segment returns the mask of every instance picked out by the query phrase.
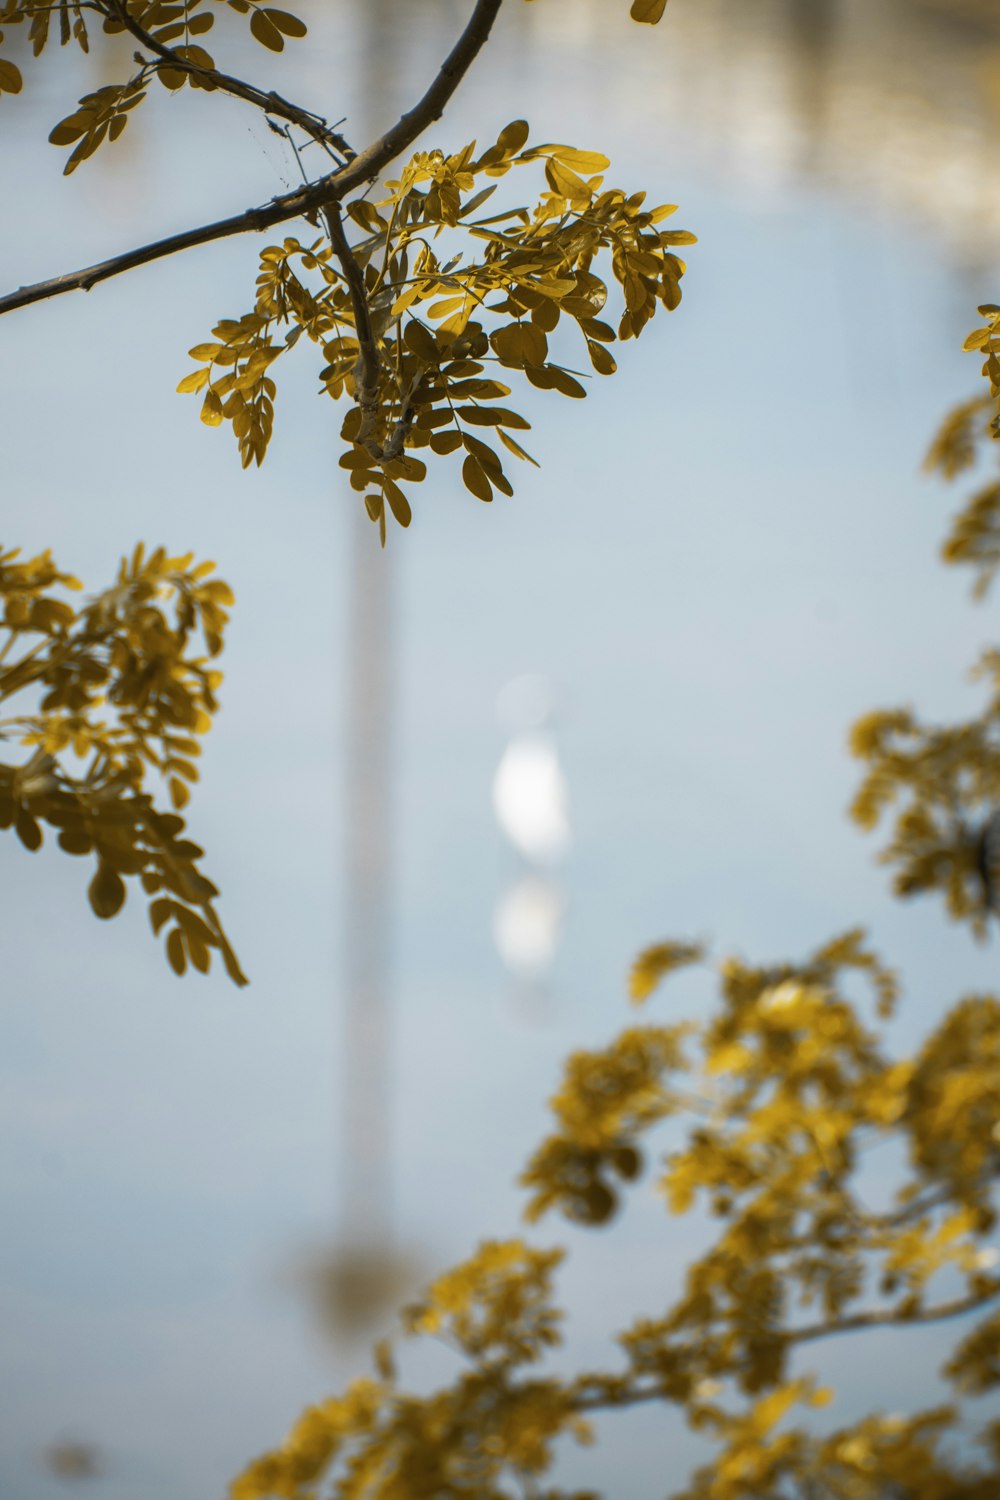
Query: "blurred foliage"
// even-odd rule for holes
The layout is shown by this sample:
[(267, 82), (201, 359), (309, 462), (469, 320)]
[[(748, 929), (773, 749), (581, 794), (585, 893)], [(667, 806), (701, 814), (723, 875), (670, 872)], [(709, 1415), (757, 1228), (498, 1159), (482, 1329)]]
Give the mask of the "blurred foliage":
[[(978, 600), (985, 597), (1000, 563), (1000, 481), (992, 479), (975, 491), (953, 520), (942, 547), (944, 562), (971, 566), (975, 572), (973, 594)], [(997, 437), (996, 419), (988, 420), (995, 403), (991, 397), (979, 396), (957, 406), (948, 415), (938, 432), (926, 458), (926, 467), (950, 481), (996, 454), (989, 443), (989, 436)]]
[[(0, 551), (0, 704), (22, 694), (27, 701), (17, 714), (0, 719), (0, 740), (15, 740), (33, 753), (19, 764), (0, 764), (0, 828), (13, 829), (26, 849), (36, 851), (43, 843), (43, 823), (57, 830), (58, 847), (75, 856), (95, 856), (97, 869), (87, 889), (95, 915), (111, 919), (126, 902), (126, 880), (137, 878), (150, 901), (149, 913), (154, 932), (166, 931), (166, 957), (179, 975), (190, 965), (207, 973), (214, 949), (237, 985), (246, 983), (213, 904), (219, 890), (197, 867), (204, 851), (186, 837), (182, 809), (198, 776), (199, 739), (211, 726), (221, 674), (212, 664), (222, 648), (231, 589), (213, 574), (214, 562), (193, 566), (193, 556), (169, 557), (162, 547), (147, 556), (142, 546), (121, 561), (116, 583), (77, 610), (53, 591), (81, 589), (80, 581), (59, 569), (48, 552), (20, 562), (18, 550)], [(159, 810), (146, 784), (152, 773), (165, 784), (172, 810)]]
[[(894, 889), (903, 897), (939, 890), (953, 919), (968, 921), (976, 935), (983, 938), (991, 915), (1000, 916), (1000, 649), (985, 650), (971, 675), (987, 682), (990, 688), (984, 710), (966, 722), (946, 725), (925, 724), (910, 708), (875, 711), (855, 722), (850, 735), (851, 752), (867, 763), (867, 771), (850, 808), (860, 826), (870, 830), (898, 802), (891, 839), (879, 858), (895, 868)], [(1000, 438), (1000, 416), (988, 417), (1000, 400), (1000, 309), (987, 303), (978, 309), (988, 322), (966, 338), (965, 349), (987, 352), (982, 372), (990, 385), (990, 396), (977, 396), (955, 407), (944, 420), (927, 455), (926, 466), (951, 481), (996, 454), (989, 440)], [(1000, 482), (994, 479), (976, 491), (954, 519), (941, 551), (944, 562), (971, 566), (975, 570), (974, 597), (984, 598), (1000, 563)]]
[[(593, 1416), (647, 1402), (663, 1402), (719, 1447), (714, 1459), (673, 1495), (678, 1500), (774, 1500), (795, 1494), (817, 1500), (882, 1500), (888, 1495), (988, 1500), (1000, 1484), (1000, 1422), (973, 1438), (961, 1425), (960, 1397), (993, 1391), (1000, 1382), (997, 1253), (991, 1248), (1000, 1165), (1000, 1001), (986, 995), (962, 1000), (912, 1057), (893, 1058), (883, 1030), (897, 998), (897, 980), (853, 930), (801, 962), (754, 968), (733, 957), (719, 964), (719, 1004), (702, 1024), (632, 1027), (604, 1049), (572, 1055), (553, 1105), (555, 1127), (524, 1173), (529, 1219), (557, 1209), (578, 1224), (607, 1223), (667, 1132), (655, 1187), (674, 1216), (701, 1209), (716, 1226), (713, 1242), (687, 1269), (684, 1288), (672, 1305), (621, 1330), (610, 1367), (566, 1376), (545, 1363), (564, 1335), (552, 1281), (563, 1254), (515, 1241), (485, 1243), (469, 1260), (439, 1278), (404, 1316), (404, 1334), (444, 1341), (460, 1362), (451, 1382), (421, 1396), (400, 1388), (395, 1345), (376, 1348), (376, 1376), (307, 1411), (280, 1448), (253, 1462), (231, 1486), (230, 1500), (460, 1497), (493, 1500), (518, 1494), (585, 1500), (545, 1482), (559, 1438), (591, 1441)], [(956, 1388), (955, 1403), (911, 1416), (874, 1415), (822, 1437), (792, 1422), (794, 1410), (824, 1404), (833, 1395), (790, 1367), (800, 1348), (841, 1333), (918, 1325), (978, 1311), (981, 1319), (964, 1336), (943, 1372)], [(895, 1190), (875, 1202), (864, 1169), (871, 1151), (891, 1143), (901, 1166)], [(855, 975), (867, 981), (871, 1001), (852, 997)], [(962, 1433), (961, 1458), (950, 1440)]]
[(873, 828), (893, 803), (899, 802), (891, 837), (879, 859), (895, 867), (894, 888), (904, 898), (937, 889), (944, 895), (948, 912), (955, 919), (968, 921), (978, 937), (984, 937), (989, 917), (998, 914), (1000, 862), (1000, 651), (985, 652), (977, 671), (991, 680), (991, 692), (984, 712), (969, 721), (954, 725), (926, 725), (909, 709), (872, 712), (853, 725), (850, 741), (852, 752), (867, 763), (866, 774), (850, 808), (853, 818), (864, 828)]

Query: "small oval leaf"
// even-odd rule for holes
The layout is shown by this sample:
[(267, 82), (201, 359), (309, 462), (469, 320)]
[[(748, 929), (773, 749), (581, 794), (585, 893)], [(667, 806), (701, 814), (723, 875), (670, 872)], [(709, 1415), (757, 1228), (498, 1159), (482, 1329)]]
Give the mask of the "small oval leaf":
[(101, 863), (88, 888), (88, 897), (94, 913), (101, 919), (110, 919), (120, 910), (126, 900), (126, 888), (120, 876), (109, 865)]

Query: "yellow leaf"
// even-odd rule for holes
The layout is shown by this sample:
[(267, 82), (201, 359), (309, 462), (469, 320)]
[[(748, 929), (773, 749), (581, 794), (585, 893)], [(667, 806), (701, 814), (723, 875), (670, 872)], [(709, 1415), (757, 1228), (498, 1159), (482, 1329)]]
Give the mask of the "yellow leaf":
[(493, 498), (492, 489), (483, 468), (475, 456), (469, 454), (466, 458), (463, 465), (463, 480), (466, 486), (475, 497), (485, 502), (491, 502)]
[(198, 392), (208, 381), (209, 373), (207, 369), (202, 368), (191, 372), (179, 382), (176, 388), (177, 393), (184, 394)]
[(663, 17), (667, 0), (633, 0), (630, 12), (631, 18), (640, 23), (656, 24)]
[(20, 92), (22, 87), (22, 79), (19, 69), (11, 62), (4, 60), (0, 60), (0, 91), (15, 94)]
[(610, 160), (600, 153), (583, 151), (568, 147), (559, 147), (551, 154), (561, 163), (575, 172), (591, 174), (603, 172), (610, 166)]
[(990, 330), (986, 328), (981, 328), (971, 333), (965, 340), (962, 347), (964, 352), (971, 352), (984, 346), (988, 341), (990, 334)]
[(186, 783), (178, 777), (172, 777), (169, 782), (169, 789), (172, 806), (178, 811), (189, 802), (190, 792)]
[(521, 149), (527, 140), (529, 133), (529, 124), (524, 120), (519, 119), (508, 124), (500, 133), (497, 140), (497, 144), (507, 155), (515, 153)]
[(223, 420), (223, 413), (221, 400), (213, 390), (209, 390), (206, 394), (200, 413), (202, 422), (213, 427), (220, 425)]
[(15, 828), (18, 836), (24, 846), (34, 853), (42, 844), (42, 835), (40, 827), (33, 817), (23, 808), (23, 807), (18, 809), (15, 821)]
[(307, 27), (299, 18), (283, 10), (268, 8), (262, 12), (280, 32), (287, 36), (298, 38), (307, 35)]
[(269, 17), (268, 12), (261, 10), (254, 10), (251, 17), (250, 30), (255, 39), (270, 50), (277, 52), (283, 51), (284, 46), (284, 40), (281, 32), (276, 24)]
[(548, 345), (544, 332), (534, 324), (508, 324), (491, 336), (491, 344), (503, 363), (518, 366), (526, 364), (542, 365), (547, 357)]
[(406, 344), (420, 359), (429, 364), (436, 363), (441, 357), (441, 352), (432, 334), (423, 324), (412, 318), (407, 322), (404, 332), (404, 340)]
[(177, 975), (182, 976), (186, 969), (187, 963), (182, 934), (179, 928), (174, 927), (169, 934), (166, 943), (166, 951), (168, 960)]
[[(501, 429), (498, 429), (497, 435), (504, 446), (522, 460), (526, 460), (536, 467), (540, 467), (537, 461), (511, 437)], [(435, 445), (432, 439), (432, 447)]]
[(126, 897), (125, 886), (119, 875), (106, 864), (100, 864), (88, 888), (88, 896), (93, 911), (99, 918), (108, 919), (112, 917), (121, 909)]
[(387, 474), (383, 479), (383, 491), (394, 517), (400, 526), (404, 528), (409, 527), (412, 517), (411, 508), (403, 492)]
[(629, 993), (632, 1000), (637, 1003), (644, 1001), (667, 975), (677, 969), (703, 960), (705, 953), (703, 945), (672, 941), (653, 946), (640, 953), (632, 968), (629, 979)]
[(571, 201), (589, 201), (591, 193), (585, 182), (573, 171), (556, 158), (549, 158), (545, 164), (545, 175), (551, 189), (557, 194)]
[(588, 339), (587, 346), (592, 365), (597, 372), (606, 376), (615, 373), (617, 367), (616, 362), (611, 354), (602, 344)]

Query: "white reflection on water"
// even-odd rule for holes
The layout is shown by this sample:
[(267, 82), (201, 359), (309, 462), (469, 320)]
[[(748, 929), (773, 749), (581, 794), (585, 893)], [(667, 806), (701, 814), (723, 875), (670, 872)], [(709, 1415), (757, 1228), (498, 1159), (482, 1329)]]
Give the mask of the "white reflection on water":
[(508, 681), (497, 696), (497, 720), (512, 733), (493, 778), (492, 790), (493, 810), (501, 830), (526, 867), (508, 887), (495, 907), (493, 922), (494, 941), (504, 965), (522, 986), (516, 1002), (526, 1014), (537, 1009), (537, 987), (549, 975), (557, 952), (568, 901), (563, 884), (545, 872), (562, 863), (569, 851), (571, 840), (568, 788), (553, 730), (553, 689), (543, 674), (523, 674)]
[(556, 955), (567, 904), (565, 892), (555, 881), (538, 874), (526, 874), (509, 886), (498, 903), (494, 914), (493, 931), (498, 951), (506, 967), (516, 978), (536, 983), (548, 975)]
[(539, 731), (527, 731), (514, 736), (503, 753), (493, 781), (493, 805), (499, 825), (516, 850), (529, 862), (545, 865), (559, 863), (565, 856), (570, 846), (570, 832), (568, 791), (553, 735)]

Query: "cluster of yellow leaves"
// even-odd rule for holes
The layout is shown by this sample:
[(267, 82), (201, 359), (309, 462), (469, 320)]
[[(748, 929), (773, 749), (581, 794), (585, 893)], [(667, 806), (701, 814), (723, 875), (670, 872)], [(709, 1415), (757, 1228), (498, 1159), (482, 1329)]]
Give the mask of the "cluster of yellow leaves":
[[(952, 918), (969, 921), (977, 936), (984, 936), (991, 915), (1000, 915), (1000, 650), (986, 650), (972, 675), (990, 679), (991, 691), (982, 713), (966, 722), (949, 725), (925, 725), (908, 709), (874, 711), (856, 722), (850, 734), (851, 751), (868, 766), (851, 808), (852, 817), (864, 828), (873, 828), (893, 803), (899, 803), (890, 841), (879, 858), (895, 868), (894, 890), (903, 897), (940, 889)], [(1000, 416), (987, 425), (986, 416), (1000, 398), (1000, 308), (986, 303), (979, 309), (987, 323), (967, 337), (965, 349), (986, 352), (983, 373), (990, 382), (991, 394), (964, 402), (948, 413), (927, 455), (926, 466), (951, 480), (976, 465), (988, 433), (1000, 437)], [(1000, 565), (1000, 482), (993, 480), (975, 493), (954, 520), (941, 552), (946, 562), (971, 564), (976, 571), (973, 594), (983, 597)]]
[(702, 961), (706, 955), (703, 944), (668, 942), (651, 946), (639, 954), (633, 965), (629, 978), (629, 996), (637, 1005), (646, 1000), (667, 975), (679, 969)]
[[(262, 461), (270, 429), (274, 387), (266, 369), (304, 333), (324, 351), (321, 385), (334, 400), (346, 394), (355, 401), (341, 428), (348, 447), (340, 461), (385, 539), (386, 511), (405, 527), (412, 513), (402, 485), (423, 480), (427, 466), (414, 450), (461, 457), (463, 484), (481, 501), (512, 492), (502, 453), (535, 462), (512, 433), (529, 429), (529, 421), (504, 403), (512, 388), (497, 376), (514, 371), (531, 386), (579, 399), (586, 394), (581, 375), (553, 356), (551, 345), (559, 325), (575, 327), (590, 368), (604, 376), (617, 369), (609, 345), (638, 335), (659, 307), (677, 308), (684, 265), (673, 249), (694, 241), (691, 233), (657, 228), (675, 210), (671, 204), (648, 209), (643, 196), (603, 187), (606, 157), (559, 144), (528, 146), (528, 125), (515, 120), (477, 157), (474, 142), (454, 154), (417, 152), (379, 201), (354, 200), (345, 211), (364, 234), (350, 247), (364, 290), (378, 361), (377, 389), (365, 390), (364, 352), (348, 278), (325, 237), (304, 246), (294, 237), (263, 250), (254, 311), (217, 327), (214, 341), (190, 351), (201, 367), (181, 381), (180, 391), (205, 391), (201, 417), (210, 424), (232, 420), (245, 464)], [(541, 163), (547, 185), (533, 211), (521, 207), (475, 218), (508, 170)], [(598, 272), (605, 257), (623, 299), (613, 327), (602, 318), (610, 288)], [(485, 247), (479, 255), (469, 252), (470, 240)]]
[[(521, 1491), (556, 1500), (567, 1492), (539, 1485), (560, 1434), (587, 1441), (592, 1414), (655, 1400), (672, 1406), (719, 1448), (674, 1500), (783, 1500), (791, 1493), (841, 1500), (880, 1500), (891, 1491), (943, 1500), (988, 1500), (1000, 1485), (1000, 1423), (985, 1430), (983, 1462), (974, 1463), (969, 1442), (959, 1460), (946, 1444), (961, 1416), (957, 1406), (901, 1417), (875, 1414), (823, 1438), (789, 1423), (794, 1407), (823, 1405), (833, 1394), (786, 1370), (792, 1350), (834, 1334), (933, 1320), (979, 1309), (987, 1315), (963, 1340), (944, 1372), (961, 1392), (978, 1395), (1000, 1387), (997, 1256), (986, 1240), (996, 1226), (996, 1190), (1000, 1175), (1000, 1002), (988, 996), (962, 1000), (912, 1058), (890, 1059), (878, 1029), (897, 999), (897, 981), (856, 930), (823, 946), (804, 962), (754, 968), (732, 957), (719, 964), (719, 1004), (701, 1025), (631, 1028), (604, 1049), (571, 1056), (553, 1106), (556, 1129), (528, 1165), (529, 1218), (555, 1206), (577, 1221), (586, 1171), (638, 1177), (642, 1139), (672, 1118), (659, 1186), (672, 1213), (686, 1213), (702, 1199), (718, 1227), (712, 1245), (688, 1269), (685, 1287), (663, 1315), (638, 1321), (619, 1336), (621, 1354), (610, 1369), (567, 1377), (527, 1371), (560, 1342), (560, 1315), (550, 1281), (562, 1255), (516, 1242), (487, 1243), (469, 1260), (441, 1277), (404, 1316), (405, 1333), (442, 1339), (463, 1361), (453, 1382), (422, 1397), (400, 1391), (392, 1347), (377, 1350), (379, 1380), (357, 1382), (346, 1395), (307, 1412), (282, 1448), (253, 1463), (232, 1485), (231, 1500), (416, 1499), (441, 1495), (492, 1500)], [(892, 1140), (903, 1164), (896, 1194), (870, 1205), (861, 1169), (867, 1149)], [(870, 990), (873, 1019), (862, 1017), (857, 980)], [(673, 957), (695, 945), (665, 944), (655, 951)]]
[(963, 346), (966, 352), (981, 352), (985, 356), (982, 373), (989, 383), (991, 396), (997, 408), (997, 413), (990, 426), (995, 437), (1000, 438), (1000, 306), (993, 304), (983, 304), (977, 309), (985, 321), (984, 325), (976, 329), (968, 335)]
[(644, 1165), (634, 1139), (644, 1130), (681, 1107), (681, 1097), (663, 1086), (666, 1074), (685, 1069), (683, 1041), (692, 1028), (683, 1024), (671, 1027), (632, 1027), (621, 1034), (610, 1048), (595, 1053), (576, 1052), (567, 1060), (564, 1084), (551, 1103), (561, 1128), (538, 1149), (521, 1180), (532, 1192), (526, 1215), (532, 1221), (556, 1205), (577, 1223), (600, 1224), (609, 1220), (619, 1203), (615, 1183), (635, 1180)]
[(305, 1500), (319, 1495), (319, 1482), (329, 1474), (337, 1500), (376, 1496), (389, 1500), (416, 1500), (420, 1497), (449, 1496), (456, 1500), (509, 1500), (506, 1476), (528, 1481), (550, 1467), (554, 1439), (566, 1432), (585, 1442), (590, 1435), (563, 1383), (524, 1372), (558, 1341), (559, 1313), (552, 1306), (552, 1272), (561, 1254), (534, 1250), (518, 1241), (485, 1243), (469, 1261), (439, 1279), (406, 1315), (408, 1332), (442, 1338), (464, 1357), (466, 1368), (453, 1384), (426, 1397), (408, 1396), (397, 1389), (393, 1354), (386, 1345), (377, 1350), (380, 1380), (356, 1380), (344, 1395), (311, 1408), (301, 1418), (281, 1448), (253, 1462), (231, 1485), (230, 1500)]
[(849, 736), (852, 753), (867, 763), (865, 775), (851, 806), (851, 815), (863, 828), (873, 828), (893, 803), (900, 802), (889, 843), (880, 854), (880, 861), (895, 867), (894, 890), (904, 898), (936, 889), (943, 893), (950, 916), (969, 921), (977, 936), (984, 936), (990, 915), (998, 914), (1000, 842), (1000, 652), (985, 652), (975, 674), (992, 679), (992, 690), (983, 713), (966, 722), (947, 726), (925, 725), (908, 709), (872, 712), (855, 723)]
[[(984, 597), (1000, 565), (1000, 481), (994, 479), (976, 490), (952, 522), (949, 533), (942, 546), (942, 557), (945, 562), (972, 566), (976, 574), (972, 592), (976, 598)], [(975, 465), (991, 430), (987, 417), (993, 406), (991, 398), (982, 396), (961, 404), (950, 412), (941, 427), (927, 456), (926, 467), (950, 480)]]
[[(26, 849), (37, 850), (43, 841), (42, 823), (56, 828), (59, 847), (75, 856), (95, 856), (97, 867), (87, 894), (98, 917), (113, 917), (126, 901), (126, 878), (137, 877), (149, 898), (154, 933), (166, 929), (166, 955), (178, 975), (190, 965), (206, 973), (215, 949), (235, 983), (246, 983), (213, 905), (218, 889), (197, 867), (204, 851), (186, 837), (182, 809), (198, 776), (199, 740), (211, 725), (221, 675), (211, 663), (220, 652), (232, 593), (207, 562), (193, 567), (193, 556), (169, 557), (162, 547), (147, 556), (141, 546), (121, 562), (115, 584), (77, 610), (52, 590), (81, 588), (78, 580), (58, 569), (48, 552), (21, 562), (17, 550), (0, 552), (0, 599), (4, 639), (0, 652), (0, 704), (26, 692), (32, 706), (0, 721), (0, 740), (14, 740), (33, 753), (19, 764), (0, 764), (0, 828), (13, 828)], [(145, 785), (151, 773), (166, 783), (173, 811), (159, 811)]]
[[(0, 0), (0, 28), (28, 22), (28, 38), (35, 58), (43, 51), (50, 38), (50, 26), (54, 17), (58, 17), (61, 46), (65, 46), (73, 39), (85, 53), (89, 48), (87, 28), (82, 6), (74, 0)], [(21, 70), (7, 59), (0, 59), (0, 92), (20, 93), (23, 86)], [(4, 39), (4, 33), (0, 29), (0, 46)]]
[[(286, 38), (300, 39), (308, 30), (299, 17), (282, 8), (261, 4), (256, 0), (121, 0), (121, 8), (161, 47), (170, 47), (176, 58), (210, 71), (216, 66), (213, 56), (197, 41), (213, 29), (216, 17), (212, 6), (224, 5), (229, 11), (249, 17), (249, 29), (255, 40), (270, 51), (282, 52)], [(168, 57), (151, 57), (139, 75), (123, 86), (113, 86), (82, 98), (78, 109), (55, 128), (49, 140), (61, 145), (81, 140), (65, 169), (69, 173), (107, 138), (115, 140), (127, 122), (123, 108), (114, 109), (116, 98), (131, 98), (130, 108), (140, 102), (142, 83), (148, 76), (156, 76), (165, 87), (175, 91), (190, 82), (193, 87), (212, 90), (212, 81), (173, 65)], [(49, 42), (52, 20), (57, 18), (61, 46), (74, 40), (84, 52), (90, 51), (86, 12), (96, 12), (105, 34), (112, 35), (125, 31), (116, 0), (0, 0), (0, 27), (28, 23), (28, 34), (34, 56), (39, 56)], [(630, 13), (634, 21), (656, 25), (664, 13), (667, 0), (633, 0)], [(0, 57), (0, 93), (20, 93), (23, 83), (22, 73), (15, 63)]]
[(141, 72), (124, 84), (105, 86), (81, 98), (77, 109), (54, 127), (49, 136), (50, 143), (57, 145), (75, 145), (64, 167), (64, 175), (70, 175), (79, 164), (93, 154), (107, 138), (112, 142), (120, 136), (128, 122), (129, 114), (146, 96), (145, 73)]
[(438, 1335), (469, 1358), (485, 1364), (515, 1365), (537, 1360), (547, 1348), (559, 1342), (558, 1328), (562, 1315), (551, 1307), (551, 1273), (563, 1258), (562, 1251), (536, 1252), (517, 1243), (489, 1242), (483, 1245), (474, 1259), (440, 1277), (421, 1300), (407, 1308), (404, 1319), (410, 1333)]
[(712, 1422), (724, 1447), (711, 1465), (699, 1470), (688, 1487), (673, 1500), (784, 1500), (790, 1493), (819, 1500), (885, 1500), (891, 1496), (919, 1497), (923, 1500), (994, 1500), (1000, 1469), (1000, 1423), (990, 1424), (980, 1439), (986, 1451), (986, 1466), (971, 1463), (968, 1456), (956, 1457), (953, 1446), (956, 1413), (951, 1407), (936, 1408), (911, 1417), (877, 1414), (821, 1439), (799, 1429), (774, 1433), (773, 1429), (796, 1400), (822, 1406), (828, 1393), (814, 1390), (805, 1382), (792, 1382), (758, 1402), (745, 1417)]
[[(34, 57), (41, 55), (50, 39), (53, 19), (58, 19), (60, 44), (75, 41), (86, 53), (89, 49), (87, 13), (96, 14), (104, 34), (112, 36), (126, 32), (122, 11), (160, 48), (169, 48), (173, 57), (154, 53), (143, 62), (137, 73), (123, 83), (109, 85), (80, 98), (77, 109), (58, 123), (48, 138), (54, 145), (75, 145), (64, 170), (68, 175), (106, 140), (115, 141), (125, 128), (129, 112), (145, 98), (145, 83), (153, 76), (168, 90), (177, 90), (187, 83), (211, 91), (213, 81), (176, 66), (180, 60), (203, 70), (214, 70), (214, 58), (198, 41), (214, 28), (217, 6), (249, 18), (249, 29), (255, 40), (271, 51), (282, 51), (286, 38), (301, 38), (307, 33), (304, 23), (290, 12), (250, 0), (121, 0), (87, 0), (0, 0), (0, 27), (26, 23)], [(23, 79), (16, 64), (0, 58), (0, 92), (20, 93)]]

